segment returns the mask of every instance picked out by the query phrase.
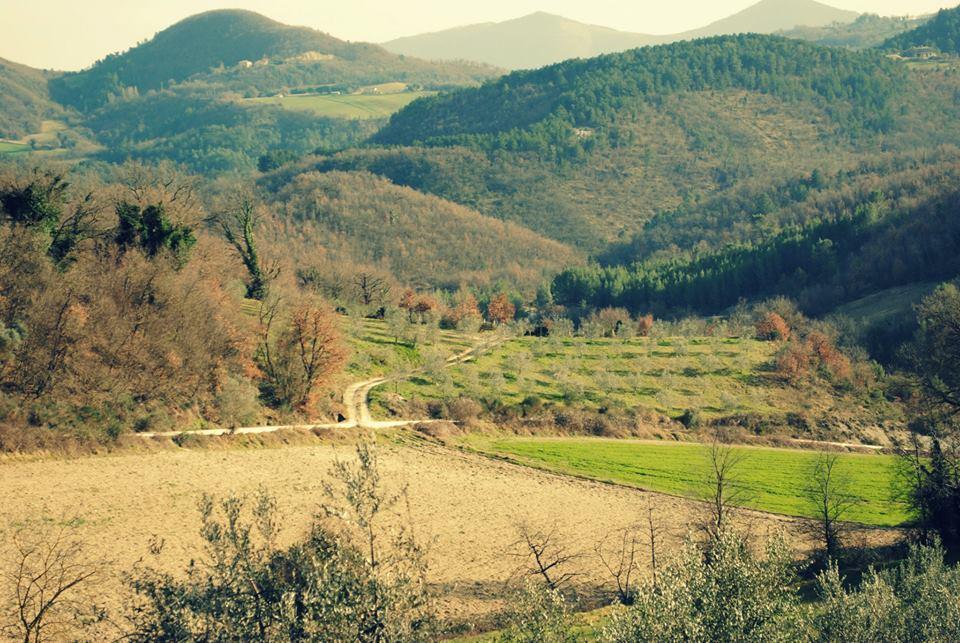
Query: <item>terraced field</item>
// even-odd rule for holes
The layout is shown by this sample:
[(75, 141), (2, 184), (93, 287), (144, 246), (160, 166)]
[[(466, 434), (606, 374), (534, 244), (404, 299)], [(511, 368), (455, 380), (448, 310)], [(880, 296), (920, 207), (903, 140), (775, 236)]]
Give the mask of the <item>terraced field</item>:
[(369, 377), (409, 373), (433, 362), (440, 364), (445, 360), (474, 346), (478, 339), (459, 332), (425, 328), (416, 343), (395, 339), (385, 321), (372, 319), (345, 320), (348, 340), (353, 350), (348, 368), (349, 375), (356, 377)]
[[(738, 414), (784, 417), (789, 412), (824, 417), (839, 410), (872, 421), (895, 415), (897, 411), (882, 400), (847, 394), (822, 381), (812, 381), (801, 386), (786, 383), (774, 373), (771, 365), (779, 345), (745, 338), (711, 337), (674, 337), (621, 339), (551, 338), (543, 339), (527, 337), (513, 340), (471, 362), (453, 367), (433, 377), (420, 375), (396, 386), (398, 393), (408, 399), (432, 400), (464, 396), (476, 399), (498, 399), (506, 405), (517, 405), (532, 398), (542, 403), (591, 409), (608, 408), (643, 408), (675, 418), (693, 410), (704, 420)], [(372, 399), (373, 408), (385, 409), (382, 391)]]
[[(494, 439), (471, 436), (463, 439), (464, 444), (480, 452), (506, 457), (512, 461), (542, 469), (692, 498), (704, 498), (709, 472), (708, 447), (701, 445), (587, 438), (512, 438)], [(734, 450), (742, 459), (735, 473), (735, 485), (742, 493), (742, 505), (753, 509), (799, 517), (813, 517), (811, 503), (804, 495), (817, 454), (811, 451), (767, 448), (739, 447)], [(897, 465), (896, 457), (876, 454), (841, 454), (837, 474), (849, 479), (850, 492), (855, 503), (846, 516), (847, 520), (873, 526), (895, 526), (903, 524), (908, 518), (906, 506), (896, 497)]]

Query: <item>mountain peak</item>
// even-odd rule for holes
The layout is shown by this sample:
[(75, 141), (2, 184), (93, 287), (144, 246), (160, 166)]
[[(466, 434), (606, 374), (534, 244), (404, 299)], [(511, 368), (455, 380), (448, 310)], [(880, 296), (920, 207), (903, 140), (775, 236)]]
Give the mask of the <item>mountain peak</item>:
[(761, 0), (744, 11), (697, 30), (668, 36), (658, 36), (620, 31), (612, 28), (586, 24), (544, 11), (538, 11), (512, 20), (463, 26), (447, 30), (401, 38), (385, 43), (384, 47), (395, 53), (436, 60), (471, 60), (510, 69), (538, 67), (571, 58), (588, 57), (621, 51), (637, 47), (709, 36), (750, 32), (773, 33), (801, 26), (824, 26), (837, 22), (853, 22), (860, 14), (835, 8), (814, 0)]

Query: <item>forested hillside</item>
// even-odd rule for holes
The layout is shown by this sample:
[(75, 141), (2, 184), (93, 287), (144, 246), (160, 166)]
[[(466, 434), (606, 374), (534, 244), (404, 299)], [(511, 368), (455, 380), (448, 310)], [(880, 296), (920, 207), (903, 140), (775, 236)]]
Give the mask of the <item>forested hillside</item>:
[(26, 135), (39, 131), (41, 123), (44, 119), (59, 118), (63, 113), (63, 108), (51, 99), (48, 89), (49, 73), (5, 60), (0, 59), (0, 139), (18, 139)]
[[(284, 109), (284, 104), (262, 104), (246, 99), (290, 95), (352, 95), (379, 94), (381, 86), (391, 87), (390, 91), (437, 91), (476, 84), (499, 73), (494, 69), (467, 63), (435, 63), (394, 55), (376, 45), (343, 41), (311, 29), (284, 25), (250, 11), (226, 10), (204, 13), (185, 19), (126, 52), (111, 55), (80, 72), (43, 76), (38, 72), (17, 71), (30, 82), (18, 79), (3, 100), (12, 105), (0, 118), (18, 124), (15, 134), (35, 133), (48, 103), (63, 111), (48, 96), (79, 112), (73, 125), (88, 129), (104, 148), (99, 157), (112, 163), (130, 158), (150, 161), (164, 159), (184, 164), (189, 170), (207, 175), (254, 170), (261, 156), (283, 154), (290, 157), (351, 147), (370, 137), (383, 122), (374, 120), (365, 122), (329, 115)], [(21, 108), (28, 86), (31, 109)], [(0, 83), (5, 80), (13, 66), (0, 70)]]
[(924, 46), (931, 46), (945, 53), (960, 54), (960, 7), (950, 9), (943, 9), (931, 20), (913, 30), (894, 37), (884, 43), (883, 48), (891, 50), (904, 50), (911, 47)]
[(328, 118), (268, 105), (244, 104), (233, 99), (199, 95), (180, 90), (165, 90), (143, 97), (136, 97), (108, 104), (94, 113), (84, 122), (106, 147), (101, 157), (118, 163), (131, 158), (149, 161), (170, 160), (183, 164), (195, 172), (209, 175), (226, 172), (256, 170), (260, 157), (276, 151), (295, 156), (325, 150), (336, 150), (358, 144), (374, 133), (382, 121), (375, 120), (365, 121)]
[(394, 116), (373, 140), (382, 146), (318, 158), (314, 166), (321, 171), (361, 169), (526, 226), (542, 234), (599, 254), (608, 243), (627, 240), (657, 214), (691, 206), (740, 186), (752, 188), (786, 182), (815, 171), (838, 172), (880, 152), (935, 146), (958, 132), (957, 107), (953, 97), (958, 78), (943, 69), (911, 70), (877, 52), (851, 52), (770, 36), (745, 35), (648, 48), (586, 60), (571, 61), (532, 72), (517, 72), (486, 85), (416, 102)]
[(769, 95), (791, 102), (807, 101), (821, 108), (849, 136), (888, 130), (894, 125), (890, 102), (903, 91), (906, 80), (904, 72), (877, 54), (856, 54), (773, 37), (745, 35), (646, 48), (585, 60), (574, 60), (532, 72), (518, 72), (474, 90), (458, 92), (412, 105), (396, 115), (374, 140), (386, 144), (466, 145), (483, 149), (545, 150), (568, 147), (575, 128), (605, 128), (619, 111), (630, 108), (635, 100), (655, 103), (670, 95), (686, 92), (744, 90)]
[[(654, 259), (628, 266), (593, 267), (566, 271), (555, 279), (552, 289), (557, 300), (567, 305), (592, 307), (622, 306), (635, 311), (652, 311), (669, 316), (689, 312), (715, 314), (741, 301), (781, 295), (793, 298), (810, 314), (823, 314), (844, 303), (882, 289), (918, 282), (949, 279), (960, 273), (960, 232), (955, 215), (960, 203), (960, 168), (955, 154), (952, 160), (928, 164), (915, 163), (883, 175), (866, 176), (843, 187), (827, 188), (828, 181), (814, 180), (823, 187), (813, 196), (774, 209), (768, 217), (779, 220), (780, 231), (766, 238), (736, 242), (676, 258)], [(715, 221), (718, 229), (725, 227), (722, 219)], [(770, 198), (760, 193), (758, 199)]]

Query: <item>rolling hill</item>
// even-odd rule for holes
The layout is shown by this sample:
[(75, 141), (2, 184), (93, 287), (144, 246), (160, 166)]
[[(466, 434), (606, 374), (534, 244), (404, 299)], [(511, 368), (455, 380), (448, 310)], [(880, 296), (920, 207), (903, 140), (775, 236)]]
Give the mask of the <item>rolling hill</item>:
[(346, 172), (320, 173), (289, 168), (276, 176), (268, 177), (271, 207), (276, 220), (267, 233), (273, 245), (301, 267), (318, 265), (337, 266), (341, 272), (353, 267), (390, 274), (402, 283), (424, 289), (441, 288), (455, 290), (461, 285), (486, 288), (500, 281), (528, 294), (566, 266), (583, 264), (584, 257), (577, 251), (516, 225), (503, 222), (454, 203), (405, 188), (368, 173)]
[(929, 21), (912, 30), (896, 36), (886, 41), (883, 45), (883, 49), (894, 50), (904, 50), (912, 47), (931, 46), (945, 53), (960, 54), (960, 7), (941, 10)]
[(466, 84), (491, 75), (492, 71), (468, 65), (444, 65), (400, 58), (373, 44), (346, 42), (312, 29), (285, 25), (253, 12), (237, 10), (219, 10), (192, 16), (158, 33), (154, 38), (123, 53), (110, 55), (84, 71), (66, 74), (51, 81), (52, 95), (61, 102), (89, 111), (105, 104), (112, 97), (127, 97), (172, 86), (192, 78), (215, 88), (246, 91), (252, 88), (268, 92), (306, 84), (324, 84), (410, 81)]
[(8, 61), (0, 58), (0, 139), (19, 139), (26, 135), (35, 133), (39, 131), (43, 120), (63, 117), (64, 109), (51, 99), (48, 89), (48, 81), (53, 74)]
[[(260, 156), (279, 153), (301, 155), (357, 145), (376, 131), (390, 113), (419, 96), (452, 88), (476, 85), (501, 71), (475, 64), (429, 62), (391, 54), (377, 45), (347, 42), (308, 28), (287, 26), (250, 11), (220, 10), (192, 16), (160, 32), (155, 37), (123, 53), (110, 55), (84, 71), (49, 78), (50, 97), (82, 112), (77, 121), (105, 147), (98, 157), (113, 162), (129, 159), (172, 160), (196, 172), (205, 174), (256, 169)], [(297, 110), (291, 96), (299, 98), (297, 106), (307, 102), (345, 105), (351, 109)], [(402, 87), (406, 93), (379, 97), (379, 87)], [(375, 110), (362, 110), (365, 101), (379, 100)], [(46, 92), (46, 78), (36, 91)], [(357, 113), (368, 120), (356, 122)]]
[(772, 33), (800, 26), (821, 27), (836, 23), (848, 23), (857, 19), (858, 13), (836, 9), (813, 0), (762, 0), (745, 10), (699, 29), (672, 35), (655, 35), (620, 31), (606, 27), (590, 25), (542, 12), (498, 23), (484, 23), (396, 39), (383, 44), (385, 48), (396, 53), (436, 60), (471, 60), (509, 69), (535, 68), (573, 58), (587, 58), (603, 54), (623, 51), (636, 47), (721, 35), (751, 32), (756, 33)]

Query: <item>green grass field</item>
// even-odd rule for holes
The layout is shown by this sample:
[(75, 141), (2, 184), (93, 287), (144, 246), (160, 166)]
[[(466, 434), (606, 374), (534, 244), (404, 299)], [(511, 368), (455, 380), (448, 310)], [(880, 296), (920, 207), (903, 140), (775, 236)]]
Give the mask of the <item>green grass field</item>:
[(866, 325), (870, 325), (905, 313), (910, 313), (915, 305), (936, 288), (938, 282), (921, 282), (913, 284), (888, 289), (848, 303), (835, 309), (834, 314), (848, 317)]
[[(659, 443), (593, 438), (515, 438), (493, 439), (470, 436), (463, 439), (465, 445), (482, 452), (507, 457), (520, 463), (553, 471), (623, 484), (648, 490), (695, 498), (704, 498), (708, 469), (708, 448), (702, 445), (675, 443)], [(811, 451), (748, 447), (736, 447), (743, 457), (736, 471), (737, 485), (743, 491), (744, 505), (750, 508), (793, 516), (811, 517), (811, 510), (803, 492), (817, 454)], [(875, 454), (841, 454), (840, 473), (849, 477), (851, 493), (856, 497), (856, 503), (846, 516), (847, 520), (873, 526), (897, 526), (909, 519), (905, 505), (896, 499), (895, 482), (897, 477), (895, 457)]]
[[(495, 397), (507, 405), (515, 405), (532, 395), (544, 403), (594, 409), (602, 407), (643, 408), (675, 418), (692, 409), (706, 419), (746, 413), (779, 418), (790, 412), (820, 416), (841, 412), (865, 417), (892, 412), (881, 402), (841, 395), (825, 382), (816, 382), (799, 387), (783, 383), (770, 368), (778, 344), (742, 338), (710, 337), (682, 337), (621, 339), (551, 338), (526, 338), (514, 339), (472, 362), (447, 369), (441, 378), (420, 377), (400, 384), (398, 392), (408, 399), (434, 400), (462, 396), (483, 399)], [(372, 399), (376, 408), (377, 391)]]
[(432, 92), (403, 92), (401, 93), (345, 95), (293, 95), (281, 97), (268, 97), (249, 99), (252, 103), (277, 105), (285, 109), (310, 112), (319, 116), (347, 119), (371, 119), (386, 118), (418, 98), (435, 94)]
[(0, 141), (0, 154), (16, 154), (30, 151), (29, 145), (18, 143), (4, 141)]

